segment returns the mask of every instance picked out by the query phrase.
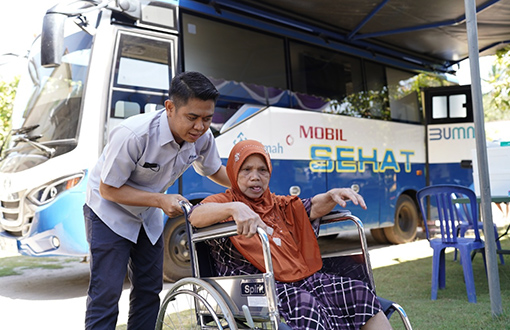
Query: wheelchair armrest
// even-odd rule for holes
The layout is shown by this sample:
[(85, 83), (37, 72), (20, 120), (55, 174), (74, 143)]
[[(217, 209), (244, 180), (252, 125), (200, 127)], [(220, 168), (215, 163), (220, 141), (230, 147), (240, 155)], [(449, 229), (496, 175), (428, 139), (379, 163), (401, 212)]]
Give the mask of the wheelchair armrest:
[(349, 216), (352, 215), (351, 211), (347, 210), (344, 210), (340, 211), (333, 211), (324, 216), (320, 218), (320, 222), (321, 224), (326, 223), (335, 222), (339, 221), (352, 220)]
[(237, 227), (235, 221), (227, 221), (229, 222), (218, 223), (202, 228), (197, 228), (193, 227), (191, 238), (194, 242), (198, 242), (223, 237), (228, 237), (232, 236), (237, 235)]

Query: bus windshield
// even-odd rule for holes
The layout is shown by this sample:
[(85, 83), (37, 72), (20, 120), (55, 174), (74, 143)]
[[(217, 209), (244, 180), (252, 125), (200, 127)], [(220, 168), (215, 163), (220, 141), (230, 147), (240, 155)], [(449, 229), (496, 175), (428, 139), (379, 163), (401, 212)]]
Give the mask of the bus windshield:
[[(65, 37), (64, 52), (61, 65), (53, 68), (46, 68), (41, 66), (40, 57), (40, 37), (34, 44), (29, 54), (27, 72), (22, 76), (16, 100), (24, 103), (22, 104), (16, 103), (13, 116), (14, 130), (19, 129), (22, 122), (22, 127), (37, 127), (17, 137), (15, 133), (11, 138), (11, 148), (4, 151), (2, 168), (5, 172), (5, 161), (12, 164), (14, 159), (23, 160), (22, 155), (33, 155), (30, 159), (30, 164), (17, 164), (17, 170), (22, 170), (36, 165), (46, 160), (48, 157), (39, 157), (45, 154), (43, 148), (34, 147), (34, 143), (55, 149), (53, 156), (61, 155), (75, 148), (81, 114), (83, 94), (89, 62), (93, 37), (81, 31)], [(40, 160), (34, 162), (34, 158)]]
[[(3, 172), (17, 172), (37, 165), (47, 160), (49, 156), (45, 149), (54, 149), (53, 157), (69, 152), (76, 147), (78, 132), (78, 126), (81, 116), (81, 105), (90, 57), (93, 36), (81, 31), (65, 37), (64, 52), (61, 65), (54, 68), (46, 68), (41, 66), (40, 47), (40, 37), (34, 44), (29, 54), (27, 72), (22, 76), (16, 100), (24, 103), (22, 104), (16, 103), (13, 117), (14, 131), (20, 128), (15, 121), (23, 123), (22, 127), (32, 127), (28, 130), (22, 130), (23, 134), (12, 133), (11, 142), (11, 148), (4, 151), (3, 157), (0, 168)], [(7, 164), (17, 164), (13, 168)], [(22, 157), (28, 155), (32, 157)]]

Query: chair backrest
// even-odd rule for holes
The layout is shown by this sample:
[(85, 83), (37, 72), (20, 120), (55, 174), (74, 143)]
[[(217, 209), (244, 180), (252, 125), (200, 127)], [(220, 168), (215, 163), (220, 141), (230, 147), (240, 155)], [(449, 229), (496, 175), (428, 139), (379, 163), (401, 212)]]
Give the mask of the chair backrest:
[[(464, 225), (472, 225), (473, 223), (473, 219), (472, 217), (470, 204), (468, 203), (462, 202), (464, 203), (454, 203), (456, 213), (457, 213), (458, 218), (459, 222), (463, 224)], [(462, 195), (457, 194), (453, 194), (453, 197), (454, 201), (460, 199), (464, 199)]]
[[(465, 215), (467, 219), (478, 219), (477, 199), (475, 194), (471, 189), (457, 185), (436, 185), (423, 188), (417, 192), (417, 198), (420, 209), (422, 213), (426, 230), (427, 238), (429, 241), (431, 239), (429, 230), (427, 220), (437, 220), (440, 229), (442, 242), (446, 244), (453, 244), (457, 243), (456, 227), (456, 223), (462, 220), (455, 204), (461, 201), (467, 206)], [(480, 239), (478, 228), (478, 221), (472, 221), (475, 236), (475, 240), (479, 241)]]

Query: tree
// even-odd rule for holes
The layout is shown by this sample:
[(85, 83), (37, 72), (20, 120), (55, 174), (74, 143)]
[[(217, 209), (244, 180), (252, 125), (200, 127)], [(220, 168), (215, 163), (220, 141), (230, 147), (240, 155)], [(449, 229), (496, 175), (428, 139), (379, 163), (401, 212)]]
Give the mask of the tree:
[(490, 71), (488, 81), (492, 87), (491, 91), (487, 93), (483, 96), (485, 117), (486, 121), (510, 120), (510, 45), (505, 48), (497, 51), (494, 62)]
[(17, 88), (19, 81), (19, 77), (15, 77), (11, 82), (0, 81), (0, 145), (2, 145), (8, 134), (11, 129), (11, 120), (14, 102), (15, 97)]

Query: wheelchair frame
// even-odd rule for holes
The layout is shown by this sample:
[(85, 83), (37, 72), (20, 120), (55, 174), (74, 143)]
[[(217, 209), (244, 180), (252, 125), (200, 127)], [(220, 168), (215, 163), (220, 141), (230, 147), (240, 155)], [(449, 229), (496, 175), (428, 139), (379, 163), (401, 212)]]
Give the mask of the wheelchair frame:
[[(193, 228), (188, 220), (188, 215), (191, 208), (191, 204), (183, 202), (181, 205), (186, 219), (193, 277), (184, 278), (176, 282), (163, 299), (158, 315), (156, 329), (291, 329), (281, 321), (277, 305), (277, 297), (268, 237), (266, 232), (258, 227), (257, 232), (262, 244), (266, 272), (261, 274), (217, 277), (210, 272), (213, 260), (201, 257), (200, 250), (206, 248), (203, 243), (207, 240), (237, 235), (237, 228), (234, 221), (216, 224), (203, 228)], [(361, 249), (361, 254), (363, 266), (366, 271), (366, 281), (375, 290), (375, 285), (363, 225), (361, 220), (348, 212), (333, 213), (321, 218), (321, 223), (328, 222), (353, 221), (357, 228)], [(391, 301), (378, 297), (388, 319), (395, 310), (399, 314), (406, 329), (411, 330), (412, 328), (406, 313), (401, 306)], [(189, 304), (190, 312), (183, 307), (185, 303)]]

